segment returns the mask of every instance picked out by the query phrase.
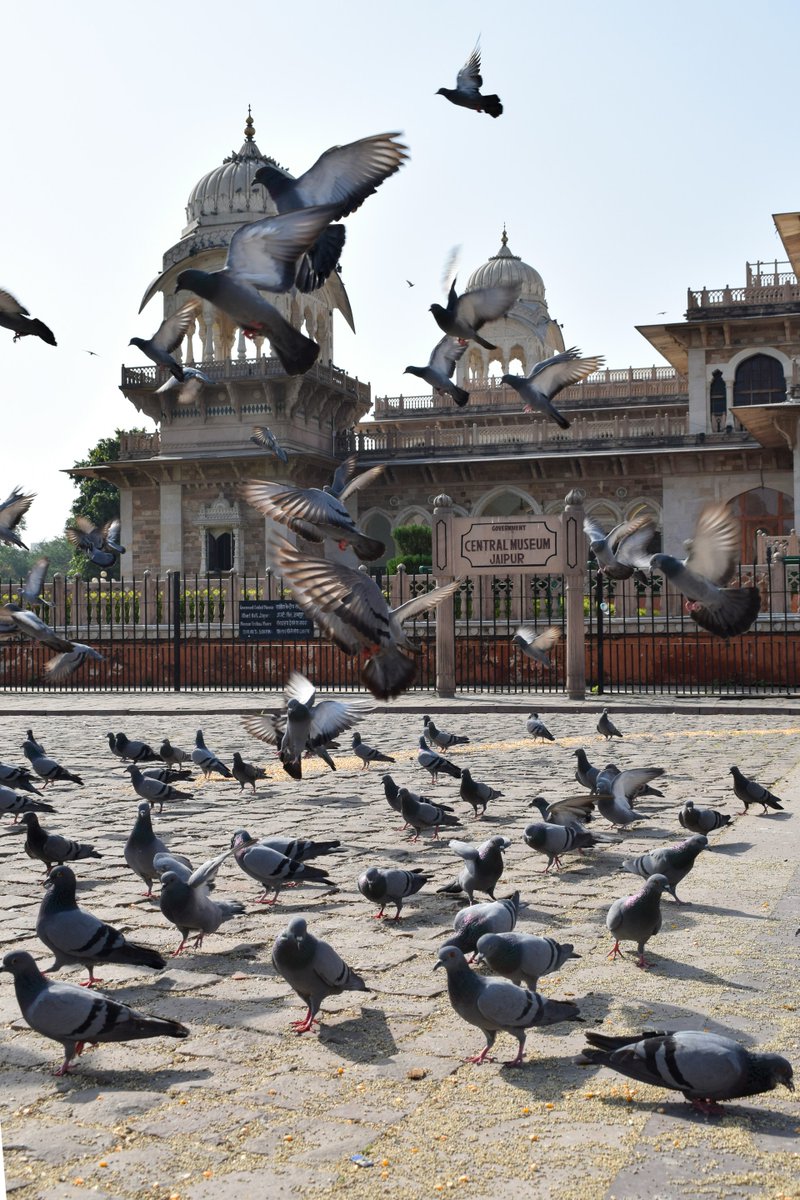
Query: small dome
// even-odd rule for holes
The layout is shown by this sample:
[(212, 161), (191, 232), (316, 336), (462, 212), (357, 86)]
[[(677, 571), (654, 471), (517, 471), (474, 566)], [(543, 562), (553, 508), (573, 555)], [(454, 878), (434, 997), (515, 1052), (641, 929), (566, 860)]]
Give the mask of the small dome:
[(257, 169), (266, 164), (275, 167), (289, 175), (274, 159), (262, 154), (254, 140), (255, 130), (249, 108), (244, 132), (245, 140), (238, 152), (234, 152), (197, 182), (189, 196), (186, 209), (187, 223), (184, 236), (196, 226), (232, 223), (241, 213), (256, 216), (275, 214), (276, 209), (266, 189), (260, 185), (250, 188)]
[(492, 256), (486, 263), (476, 269), (468, 279), (464, 291), (470, 291), (480, 288), (497, 286), (503, 284), (513, 284), (521, 287), (520, 299), (533, 299), (544, 302), (545, 296), (545, 289), (542, 277), (535, 269), (512, 253), (508, 246), (507, 234), (504, 227), (501, 242), (501, 246), (496, 255)]

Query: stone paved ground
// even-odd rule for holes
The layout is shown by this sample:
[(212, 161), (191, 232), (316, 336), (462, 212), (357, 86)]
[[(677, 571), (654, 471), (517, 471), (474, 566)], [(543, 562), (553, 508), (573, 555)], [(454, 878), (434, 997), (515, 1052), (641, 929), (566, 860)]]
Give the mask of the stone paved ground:
[[(467, 1196), (472, 1200), (506, 1197), (772, 1197), (800, 1197), (800, 1116), (796, 1098), (783, 1090), (733, 1106), (725, 1121), (695, 1116), (681, 1098), (575, 1062), (583, 1040), (577, 1024), (531, 1033), (523, 1070), (461, 1063), (481, 1046), (481, 1035), (453, 1014), (434, 957), (458, 905), (435, 892), (460, 863), (442, 842), (407, 843), (384, 799), (378, 769), (362, 770), (343, 748), (335, 775), (312, 763), (300, 785), (276, 769), (267, 748), (247, 737), (233, 709), (258, 707), (254, 696), (0, 696), (0, 760), (15, 762), (28, 724), (52, 754), (86, 776), (85, 789), (57, 785), (50, 828), (96, 842), (103, 861), (78, 864), (81, 904), (167, 955), (178, 939), (123, 862), (122, 848), (136, 812), (132, 788), (112, 766), (103, 735), (112, 726), (155, 743), (165, 734), (189, 746), (198, 723), (223, 759), (237, 749), (270, 767), (270, 778), (253, 799), (221, 779), (189, 786), (194, 796), (154, 820), (167, 844), (199, 861), (228, 846), (233, 829), (342, 839), (342, 853), (326, 860), (337, 888), (288, 891), (273, 911), (253, 903), (258, 887), (231, 862), (221, 870), (217, 893), (246, 900), (248, 912), (158, 974), (120, 967), (103, 968), (106, 990), (146, 1011), (176, 1018), (192, 1027), (186, 1041), (157, 1040), (91, 1049), (72, 1076), (57, 1081), (50, 1073), (60, 1051), (21, 1023), (9, 979), (0, 976), (3, 1086), (0, 1099), (7, 1185), (14, 1200), (98, 1197), (198, 1200)], [(485, 713), (466, 701), (444, 722), (472, 739), (454, 758), (505, 793), (480, 824), (465, 819), (461, 836), (478, 841), (498, 830), (514, 839), (499, 896), (519, 888), (527, 904), (517, 928), (573, 941), (582, 958), (541, 982), (545, 995), (577, 998), (587, 1024), (613, 1033), (662, 1026), (715, 1029), (784, 1054), (800, 1069), (797, 970), (800, 724), (798, 706), (685, 706), (673, 715), (668, 698), (615, 707), (626, 738), (608, 751), (594, 731), (597, 704), (568, 706), (547, 716), (557, 743), (534, 746), (525, 734), (524, 699), (517, 697)], [(637, 886), (619, 863), (678, 836), (677, 809), (689, 797), (736, 812), (727, 770), (732, 761), (786, 799), (786, 813), (742, 816), (712, 841), (683, 890), (690, 907), (664, 900), (664, 929), (650, 946), (653, 971), (636, 971), (631, 957), (611, 964), (605, 914), (609, 903)], [(584, 745), (592, 762), (667, 766), (664, 801), (639, 802), (651, 815), (619, 845), (577, 860), (552, 879), (520, 839), (534, 794), (552, 800), (574, 792), (572, 750)], [(288, 1028), (301, 1006), (269, 963), (272, 940), (296, 912), (363, 974), (371, 989), (327, 1001), (320, 1036), (296, 1036)], [(32, 932), (41, 895), (40, 874), (7, 820), (0, 831), (0, 867), (5, 913), (1, 948), (24, 947), (48, 962)], [(420, 788), (426, 782), (414, 759), (423, 704), (436, 714), (445, 705), (419, 697), (365, 717), (362, 735), (396, 757), (395, 778)], [(425, 866), (436, 880), (407, 906), (399, 925), (375, 922), (354, 881), (369, 863)], [(431, 791), (463, 812), (453, 780)], [(362, 1151), (375, 1165), (360, 1169), (349, 1160)], [(500, 1034), (501, 1057), (516, 1045)], [(69, 969), (60, 976), (77, 982), (84, 974)]]

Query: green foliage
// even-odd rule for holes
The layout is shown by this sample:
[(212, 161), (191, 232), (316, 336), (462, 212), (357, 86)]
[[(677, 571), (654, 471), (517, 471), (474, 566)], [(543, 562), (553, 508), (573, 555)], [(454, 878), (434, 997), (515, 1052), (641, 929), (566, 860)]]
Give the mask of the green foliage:
[(65, 537), (60, 536), (33, 544), (29, 550), (23, 550), (12, 546), (0, 545), (0, 579), (17, 581), (24, 579), (33, 564), (39, 557), (46, 556), (50, 559), (49, 576), (56, 573), (67, 574), (70, 570), (72, 555), (72, 547)]
[(432, 562), (432, 537), (431, 530), (428, 526), (417, 524), (399, 526), (392, 531), (393, 538), (402, 555), (412, 555), (421, 556), (422, 561)]
[(398, 565), (402, 564), (410, 574), (423, 573), (429, 573), (432, 565), (432, 558), (430, 554), (425, 555), (417, 554), (403, 554), (387, 559), (386, 570), (389, 575), (396, 574)]

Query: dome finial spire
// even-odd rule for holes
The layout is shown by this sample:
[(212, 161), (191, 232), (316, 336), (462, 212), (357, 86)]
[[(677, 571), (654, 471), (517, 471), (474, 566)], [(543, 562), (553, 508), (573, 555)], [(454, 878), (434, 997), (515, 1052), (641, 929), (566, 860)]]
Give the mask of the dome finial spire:
[(251, 112), (251, 106), (248, 104), (248, 112), (244, 132), (246, 140), (253, 141), (255, 133)]
[(506, 225), (504, 221), (502, 234), (501, 238), (501, 242), (503, 247), (507, 246), (508, 240), (506, 229)]

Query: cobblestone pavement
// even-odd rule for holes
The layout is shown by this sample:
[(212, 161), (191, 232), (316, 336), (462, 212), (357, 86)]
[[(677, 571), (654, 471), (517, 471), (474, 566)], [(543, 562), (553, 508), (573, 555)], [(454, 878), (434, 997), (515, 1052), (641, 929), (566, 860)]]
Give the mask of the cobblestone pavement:
[[(187, 1023), (191, 1037), (95, 1047), (65, 1080), (51, 1076), (61, 1050), (23, 1025), (8, 977), (0, 977), (3, 1086), (0, 1100), (7, 1186), (15, 1200), (96, 1197), (167, 1200), (469, 1196), (471, 1200), (505, 1197), (778, 1197), (800, 1196), (800, 1110), (786, 1090), (734, 1104), (725, 1120), (695, 1116), (681, 1097), (578, 1063), (583, 1027), (571, 1024), (531, 1033), (522, 1070), (462, 1063), (483, 1044), (481, 1034), (454, 1015), (434, 959), (458, 905), (434, 890), (455, 876), (460, 862), (443, 842), (408, 843), (384, 797), (378, 767), (362, 771), (343, 737), (335, 774), (314, 760), (296, 784), (276, 766), (270, 750), (247, 736), (234, 709), (259, 707), (257, 696), (4, 696), (0, 700), (0, 761), (15, 762), (28, 724), (50, 753), (86, 778), (84, 789), (59, 784), (47, 791), (58, 810), (44, 825), (98, 845), (103, 860), (77, 864), (80, 904), (167, 956), (179, 939), (123, 862), (122, 848), (135, 816), (136, 796), (109, 754), (104, 735), (110, 727), (157, 744), (165, 734), (186, 747), (201, 723), (208, 745), (228, 761), (235, 748), (270, 771), (254, 799), (220, 778), (188, 785), (194, 796), (154, 817), (156, 832), (197, 863), (228, 846), (233, 830), (342, 839), (342, 852), (324, 860), (337, 888), (302, 887), (284, 894), (273, 910), (253, 903), (258, 887), (230, 860), (220, 871), (216, 895), (244, 899), (248, 911), (158, 973), (117, 966), (103, 968), (104, 989), (139, 1008)], [(669, 711), (669, 698), (610, 706), (625, 739), (607, 748), (595, 731), (597, 702), (547, 714), (556, 744), (534, 745), (525, 733), (524, 696), (484, 713), (468, 702), (451, 703), (444, 724), (472, 738), (451, 757), (505, 793), (476, 824), (451, 779), (432, 789), (415, 762), (422, 699), (365, 716), (361, 736), (395, 757), (394, 778), (454, 805), (464, 823), (457, 835), (476, 841), (499, 831), (513, 839), (498, 896), (519, 889), (526, 904), (517, 929), (572, 941), (582, 957), (540, 983), (544, 995), (576, 998), (587, 1026), (611, 1032), (668, 1027), (710, 1028), (785, 1054), (800, 1071), (797, 987), (800, 765), (800, 712), (771, 707)], [(712, 841), (683, 888), (684, 908), (665, 898), (663, 930), (648, 948), (655, 969), (638, 971), (631, 956), (612, 964), (605, 916), (609, 903), (637, 886), (620, 861), (677, 838), (677, 808), (688, 797), (737, 813), (727, 771), (734, 762), (785, 798), (785, 813), (739, 816)], [(535, 794), (553, 800), (575, 792), (573, 749), (584, 746), (592, 763), (665, 766), (664, 799), (639, 801), (649, 816), (617, 845), (567, 860), (561, 875), (547, 876), (521, 839)], [(326, 1001), (320, 1035), (295, 1035), (288, 1028), (302, 1006), (270, 965), (271, 941), (298, 912), (363, 975), (371, 990)], [(29, 948), (43, 965), (50, 961), (32, 933), (41, 892), (39, 865), (25, 857), (18, 833), (6, 818), (0, 830), (4, 949)], [(371, 863), (426, 867), (435, 880), (408, 903), (399, 924), (371, 920), (374, 909), (357, 894), (356, 878)], [(77, 983), (85, 973), (66, 968), (59, 976)], [(372, 1168), (352, 1164), (355, 1153), (368, 1154)], [(500, 1034), (500, 1056), (516, 1045)], [(430, 697), (433, 715), (446, 707)]]

